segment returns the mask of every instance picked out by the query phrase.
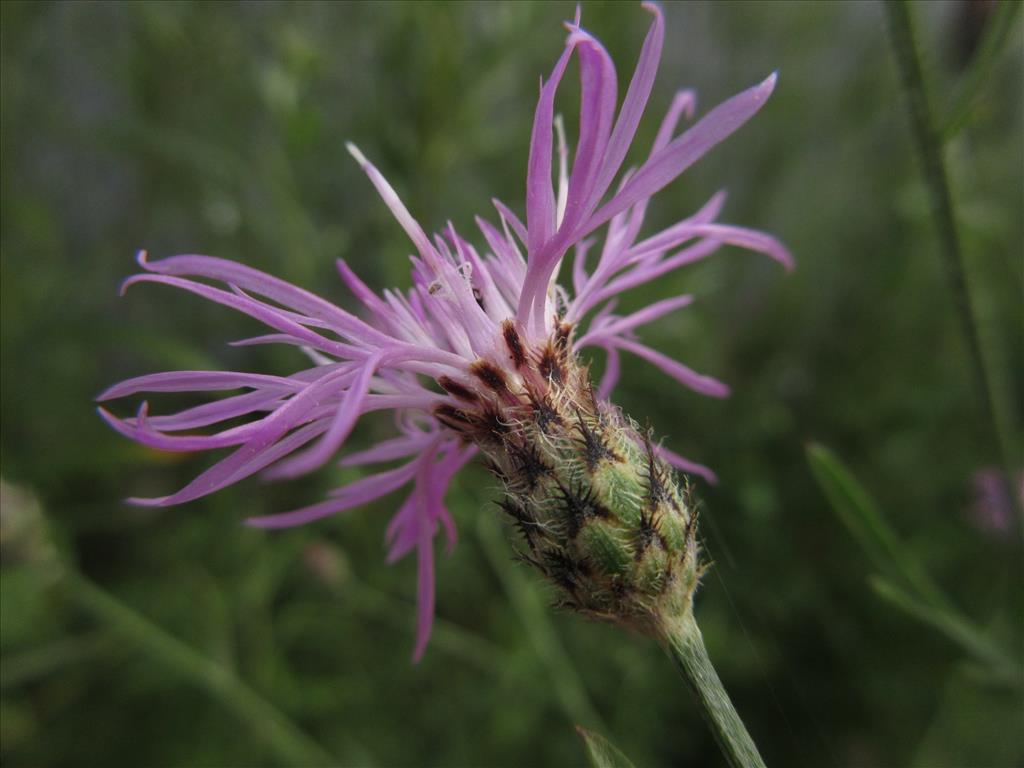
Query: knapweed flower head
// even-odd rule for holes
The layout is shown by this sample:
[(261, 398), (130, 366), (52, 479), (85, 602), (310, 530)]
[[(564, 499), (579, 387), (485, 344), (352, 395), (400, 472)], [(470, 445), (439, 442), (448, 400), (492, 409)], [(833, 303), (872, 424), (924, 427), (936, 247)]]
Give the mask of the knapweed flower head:
[[(616, 315), (616, 297), (732, 245), (767, 254), (789, 268), (790, 256), (774, 237), (717, 221), (726, 197), (716, 193), (699, 211), (656, 233), (640, 236), (650, 198), (759, 111), (773, 91), (775, 75), (719, 105), (684, 130), (697, 108), (693, 91), (680, 91), (669, 106), (647, 156), (637, 167), (621, 169), (650, 97), (664, 41), (662, 11), (646, 3), (652, 22), (620, 106), (615, 66), (598, 40), (573, 20), (564, 49), (541, 89), (534, 117), (526, 176), (525, 221), (497, 200), (495, 219), (478, 217), (476, 243), (449, 223), (433, 237), (418, 223), (383, 176), (352, 144), (348, 148), (414, 245), (411, 288), (374, 293), (342, 259), (337, 264), (341, 279), (363, 307), (358, 316), (301, 288), (233, 261), (192, 254), (138, 262), (146, 272), (127, 279), (124, 288), (146, 281), (174, 286), (252, 316), (273, 332), (235, 343), (295, 345), (311, 358), (311, 366), (286, 376), (222, 371), (183, 371), (152, 374), (122, 382), (99, 396), (104, 401), (144, 392), (244, 391), (169, 415), (150, 415), (144, 402), (135, 417), (120, 419), (100, 409), (113, 428), (146, 446), (169, 451), (231, 450), (177, 493), (132, 502), (163, 507), (195, 500), (259, 473), (274, 479), (303, 476), (337, 457), (362, 414), (392, 411), (396, 436), (339, 459), (344, 467), (400, 463), (339, 488), (314, 506), (247, 521), (262, 529), (297, 526), (358, 507), (407, 486), (411, 490), (386, 529), (389, 562), (415, 552), (419, 563), (417, 659), (429, 636), (434, 608), (434, 539), (441, 531), (453, 546), (457, 529), (443, 498), (454, 475), (479, 453), (505, 486), (503, 506), (524, 536), (523, 555), (560, 588), (563, 603), (583, 612), (646, 630), (661, 612), (686, 610), (698, 578), (694, 510), (687, 484), (680, 486), (671, 467), (713, 479), (710, 471), (663, 448), (609, 403), (623, 351), (644, 359), (687, 388), (712, 397), (725, 397), (728, 387), (641, 343), (638, 329), (690, 304), (688, 295), (661, 299), (632, 314)], [(556, 94), (573, 56), (578, 62), (581, 91), (579, 133), (572, 153), (554, 109)], [(595, 387), (579, 353), (590, 346), (607, 352), (606, 370)], [(204, 435), (193, 432), (241, 417), (249, 421)]]

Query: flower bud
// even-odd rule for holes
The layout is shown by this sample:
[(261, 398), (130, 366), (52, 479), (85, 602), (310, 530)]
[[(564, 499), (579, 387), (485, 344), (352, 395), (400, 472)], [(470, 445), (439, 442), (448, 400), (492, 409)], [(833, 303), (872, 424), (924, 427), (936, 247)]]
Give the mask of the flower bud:
[(687, 614), (701, 573), (696, 536), (696, 507), (688, 482), (678, 483), (673, 470), (660, 458), (651, 438), (617, 408), (595, 396), (588, 370), (579, 364), (568, 342), (572, 329), (563, 325), (547, 343), (527, 352), (519, 334), (508, 324), (505, 335), (510, 359), (502, 365), (481, 361), (476, 365), (477, 387), (448, 384), (445, 388), (467, 402), (465, 409), (446, 409), (436, 415), (478, 445), (488, 457), (490, 470), (504, 483), (505, 498), (500, 504), (522, 536), (521, 558), (540, 570), (560, 592), (560, 604), (591, 617), (615, 622), (648, 634), (656, 634), (660, 625)]

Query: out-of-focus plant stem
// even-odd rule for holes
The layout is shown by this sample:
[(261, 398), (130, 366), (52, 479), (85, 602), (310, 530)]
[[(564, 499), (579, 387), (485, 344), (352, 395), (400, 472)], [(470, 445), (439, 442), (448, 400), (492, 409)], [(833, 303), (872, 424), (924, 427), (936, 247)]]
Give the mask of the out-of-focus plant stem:
[(493, 516), (481, 515), (477, 525), (477, 531), (485, 553), (511, 601), (533, 645), (543, 662), (563, 710), (574, 724), (585, 723), (603, 730), (605, 725), (593, 705), (569, 655), (559, 640), (547, 616), (546, 609), (524, 574), (514, 567), (508, 555), (507, 545), (503, 540), (498, 522)]
[(975, 102), (989, 80), (1003, 50), (1010, 39), (1015, 23), (1024, 3), (1019, 0), (1000, 0), (986, 25), (986, 31), (979, 47), (954, 94), (941, 131), (941, 138), (946, 141), (952, 139), (969, 122)]
[(73, 600), (97, 619), (132, 640), (151, 655), (154, 661), (170, 668), (181, 676), (208, 691), (237, 715), (273, 749), (284, 764), (314, 767), (332, 765), (336, 761), (278, 710), (225, 667), (209, 659), (175, 638), (91, 582), (68, 568), (64, 571), (61, 583), (67, 587)]
[(110, 632), (104, 629), (87, 634), (66, 638), (31, 649), (15, 655), (5, 655), (0, 673), (0, 691), (12, 688), (57, 674), (68, 668), (76, 665), (92, 663), (115, 650), (116, 646)]
[(982, 402), (1004, 473), (1003, 480), (1010, 498), (1021, 512), (1011, 485), (1014, 469), (1010, 460), (1011, 449), (996, 407), (992, 377), (986, 363), (974, 307), (967, 279), (967, 273), (943, 151), (940, 132), (933, 119), (920, 60), (915, 40), (909, 0), (885, 0), (890, 32), (890, 38), (905, 92), (913, 139), (920, 157), (945, 269)]
[(662, 643), (684, 679), (695, 694), (704, 717), (727, 761), (730, 768), (766, 768), (764, 763), (754, 743), (727, 694), (708, 656), (701, 633), (690, 612), (683, 620), (665, 630)]

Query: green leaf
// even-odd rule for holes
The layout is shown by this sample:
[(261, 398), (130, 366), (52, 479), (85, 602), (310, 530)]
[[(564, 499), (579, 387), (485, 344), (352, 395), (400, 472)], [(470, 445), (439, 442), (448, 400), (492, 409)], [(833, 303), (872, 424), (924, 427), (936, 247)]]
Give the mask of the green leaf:
[(581, 726), (576, 726), (576, 730), (584, 742), (589, 764), (594, 768), (635, 768), (634, 764), (616, 747), (605, 737), (595, 732), (587, 730)]
[(809, 443), (806, 448), (808, 462), (816, 479), (838, 516), (880, 571), (892, 580), (908, 586), (917, 596), (936, 608), (949, 609), (949, 603), (909, 554), (873, 500), (864, 488), (833, 453), (819, 444)]
[(1015, 662), (998, 647), (974, 624), (954, 611), (934, 607), (923, 603), (883, 578), (875, 576), (870, 579), (871, 586), (878, 595), (891, 604), (918, 620), (930, 626), (988, 668), (991, 682), (1020, 687), (1024, 681), (1021, 665)]
[(812, 443), (807, 446), (808, 461), (816, 479), (841, 520), (885, 577), (873, 576), (870, 583), (877, 594), (891, 604), (931, 627), (960, 647), (970, 656), (983, 664), (995, 682), (1019, 686), (1021, 682), (1021, 667), (986, 637), (984, 632), (958, 612), (911, 557), (868, 493), (832, 452), (820, 445)]

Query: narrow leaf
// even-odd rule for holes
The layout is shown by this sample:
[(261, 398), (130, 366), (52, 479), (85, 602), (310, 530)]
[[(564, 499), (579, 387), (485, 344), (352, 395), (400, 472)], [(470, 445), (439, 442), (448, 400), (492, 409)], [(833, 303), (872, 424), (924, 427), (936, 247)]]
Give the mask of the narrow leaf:
[(871, 586), (878, 595), (889, 603), (936, 630), (990, 670), (995, 681), (1020, 687), (1024, 684), (1024, 670), (1019, 663), (1015, 662), (989, 639), (982, 630), (954, 610), (934, 607), (922, 602), (885, 579), (875, 576), (870, 579)]
[(949, 609), (949, 603), (909, 554), (873, 500), (864, 488), (833, 453), (821, 445), (810, 443), (806, 448), (808, 462), (815, 477), (837, 515), (861, 546), (877, 568), (893, 580), (905, 584), (919, 597), (935, 608)]

